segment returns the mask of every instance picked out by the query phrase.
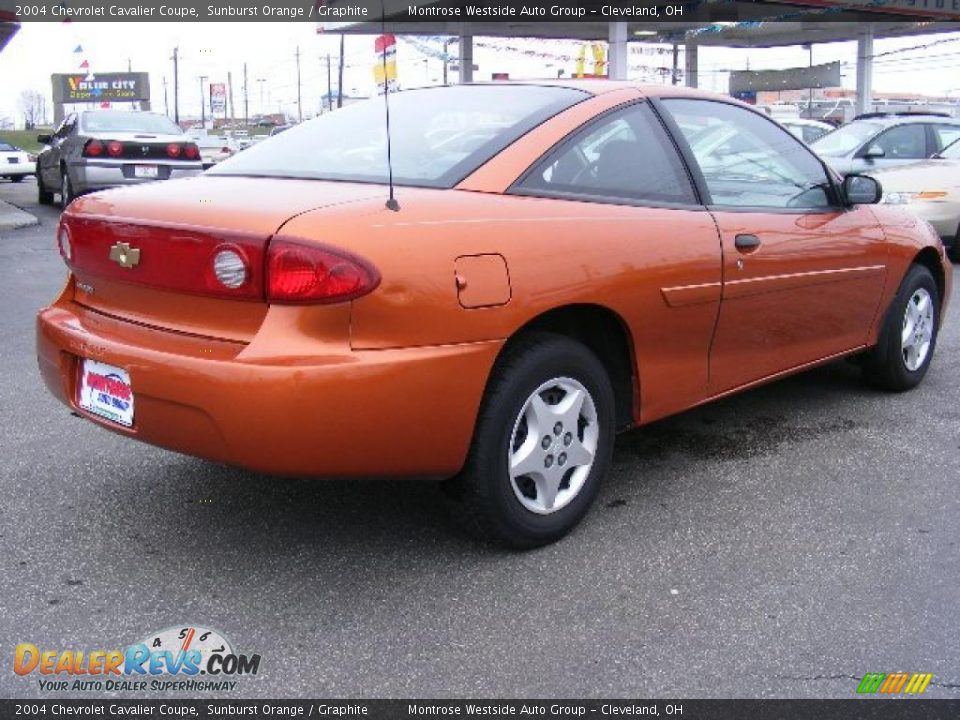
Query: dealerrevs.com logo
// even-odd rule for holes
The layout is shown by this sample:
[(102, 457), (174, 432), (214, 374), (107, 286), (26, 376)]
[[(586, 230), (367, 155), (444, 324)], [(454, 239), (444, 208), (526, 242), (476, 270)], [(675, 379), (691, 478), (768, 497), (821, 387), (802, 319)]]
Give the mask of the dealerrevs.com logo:
[(32, 643), (20, 643), (15, 646), (13, 671), (20, 676), (36, 678), (42, 691), (55, 691), (137, 692), (142, 691), (231, 691), (237, 686), (239, 677), (256, 676), (260, 668), (261, 658), (260, 654), (243, 654), (235, 652), (229, 641), (217, 631), (197, 626), (174, 627), (151, 635), (122, 649), (63, 650), (42, 648)]

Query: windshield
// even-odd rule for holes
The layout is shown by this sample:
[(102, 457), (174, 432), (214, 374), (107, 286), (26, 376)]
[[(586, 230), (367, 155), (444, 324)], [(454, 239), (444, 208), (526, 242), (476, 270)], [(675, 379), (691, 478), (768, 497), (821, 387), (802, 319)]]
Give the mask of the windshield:
[(960, 138), (946, 147), (940, 154), (942, 158), (954, 160), (960, 160)]
[[(553, 115), (590, 96), (582, 91), (557, 87), (506, 85), (465, 85), (406, 91), (390, 95), (391, 142), (394, 180), (395, 184), (434, 187), (451, 187), (526, 132)], [(211, 170), (211, 174), (285, 177), (384, 183), (388, 178), (384, 98), (378, 97), (349, 106), (298, 125), (249, 148)]]
[(93, 133), (106, 132), (137, 132), (155, 134), (181, 134), (181, 129), (167, 117), (151, 113), (116, 111), (98, 111), (83, 113), (82, 118), (82, 127), (84, 131)]
[(4, 142), (0, 142), (0, 151), (17, 151), (19, 149), (9, 144)]
[(856, 150), (870, 138), (878, 134), (883, 128), (882, 124), (861, 121), (852, 123), (833, 131), (814, 141), (811, 146), (818, 154), (838, 157), (848, 155)]

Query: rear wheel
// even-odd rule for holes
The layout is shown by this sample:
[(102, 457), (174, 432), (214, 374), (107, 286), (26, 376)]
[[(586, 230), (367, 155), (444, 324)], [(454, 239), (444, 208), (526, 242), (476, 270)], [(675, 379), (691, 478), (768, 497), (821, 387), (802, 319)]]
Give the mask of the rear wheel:
[(864, 359), (863, 372), (868, 381), (880, 388), (898, 392), (911, 389), (920, 383), (927, 372), (934, 353), (938, 333), (940, 301), (937, 285), (929, 269), (920, 265), (913, 265), (907, 273), (890, 307), (881, 332), (878, 344)]
[(612, 386), (603, 365), (589, 349), (573, 340), (553, 334), (538, 334), (518, 343), (497, 366), (484, 399), (470, 455), (462, 474), (446, 483), (458, 517), (474, 535), (512, 548), (528, 549), (554, 542), (569, 532), (584, 517), (595, 497), (611, 460), (614, 431), (614, 400)]
[(13, 183), (17, 183), (21, 182), (24, 178), (24, 176), (20, 175), (15, 175), (10, 178)]
[(36, 175), (36, 180), (38, 191), (38, 203), (42, 205), (49, 205), (53, 203), (53, 193), (47, 190), (43, 182), (41, 174), (38, 171)]
[(61, 173), (61, 206), (64, 210), (74, 198), (73, 186), (70, 180), (68, 171), (66, 167), (63, 167)]

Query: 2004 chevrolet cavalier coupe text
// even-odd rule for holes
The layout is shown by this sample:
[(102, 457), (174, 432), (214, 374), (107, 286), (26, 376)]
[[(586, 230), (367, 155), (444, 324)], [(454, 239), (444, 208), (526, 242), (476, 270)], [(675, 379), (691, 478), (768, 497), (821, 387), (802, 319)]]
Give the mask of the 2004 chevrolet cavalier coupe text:
[(57, 238), (71, 277), (59, 298), (38, 316), (38, 362), (49, 389), (74, 410), (117, 433), (179, 451), (268, 473), (305, 476), (412, 475), (441, 477), (467, 524), (499, 542), (527, 548), (559, 539), (584, 516), (611, 461), (614, 433), (831, 359), (857, 354), (867, 379), (888, 390), (906, 390), (920, 382), (930, 363), (952, 280), (939, 239), (927, 224), (877, 202), (881, 190), (874, 179), (853, 175), (841, 180), (788, 131), (744, 105), (691, 90), (600, 82), (474, 85), (408, 91), (391, 97), (393, 168), (399, 210), (385, 206), (387, 174), (383, 100), (352, 106), (296, 127), (235, 156), (198, 178), (102, 192), (75, 200), (64, 214)]

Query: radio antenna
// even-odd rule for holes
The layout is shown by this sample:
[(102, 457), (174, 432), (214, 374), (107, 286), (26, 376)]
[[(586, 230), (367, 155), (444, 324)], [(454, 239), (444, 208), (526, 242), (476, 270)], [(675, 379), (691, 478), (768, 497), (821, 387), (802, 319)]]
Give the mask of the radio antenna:
[(400, 206), (395, 197), (392, 162), (391, 128), (389, 94), (389, 80), (387, 74), (386, 31), (385, 18), (386, 14), (385, 7), (385, 0), (381, 0), (381, 34), (384, 40), (382, 59), (384, 90), (387, 155), (389, 195), (386, 205), (387, 209), (394, 211), (400, 211)]

